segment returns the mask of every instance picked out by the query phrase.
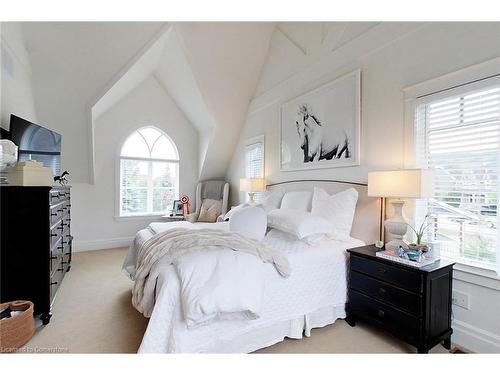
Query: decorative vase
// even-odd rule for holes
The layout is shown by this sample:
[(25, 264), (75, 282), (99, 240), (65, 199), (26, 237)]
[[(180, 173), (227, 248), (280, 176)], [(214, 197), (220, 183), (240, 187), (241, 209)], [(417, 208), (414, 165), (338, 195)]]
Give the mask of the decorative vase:
[(402, 240), (407, 231), (407, 221), (403, 213), (403, 207), (405, 202), (400, 200), (396, 200), (391, 202), (394, 209), (394, 215), (390, 218), (386, 220), (384, 224), (386, 229), (394, 238), (389, 242), (385, 246), (387, 250), (393, 250), (397, 249), (401, 246), (405, 247), (408, 245)]

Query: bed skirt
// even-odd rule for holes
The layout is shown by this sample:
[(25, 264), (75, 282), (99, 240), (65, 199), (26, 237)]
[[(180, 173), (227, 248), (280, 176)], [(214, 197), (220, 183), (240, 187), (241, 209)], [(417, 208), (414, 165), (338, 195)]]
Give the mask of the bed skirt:
[(282, 341), (286, 338), (301, 339), (305, 336), (310, 337), (312, 328), (319, 328), (334, 323), (337, 319), (346, 317), (345, 304), (340, 305), (330, 306), (321, 308), (313, 312), (293, 319), (271, 323), (267, 326), (242, 334), (236, 336), (230, 339), (222, 339), (212, 342), (210, 347), (200, 348), (200, 353), (250, 353), (262, 348), (268, 347)]

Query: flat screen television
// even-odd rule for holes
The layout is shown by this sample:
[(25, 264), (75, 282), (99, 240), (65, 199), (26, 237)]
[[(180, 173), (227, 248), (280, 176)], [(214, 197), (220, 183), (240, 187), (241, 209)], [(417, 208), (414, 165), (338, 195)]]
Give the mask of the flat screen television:
[(52, 169), (54, 175), (61, 175), (61, 135), (53, 131), (11, 114), (9, 136), (10, 140), (18, 146), (18, 161), (35, 160), (43, 163), (43, 165)]

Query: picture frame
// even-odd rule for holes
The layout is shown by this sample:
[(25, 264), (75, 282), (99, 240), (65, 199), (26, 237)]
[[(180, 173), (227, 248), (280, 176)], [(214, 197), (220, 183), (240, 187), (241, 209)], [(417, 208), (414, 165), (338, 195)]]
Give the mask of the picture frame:
[(315, 89), (285, 102), (280, 109), (280, 171), (289, 171), (356, 166), (360, 165), (361, 111), (361, 70), (356, 70)]
[(181, 200), (174, 200), (173, 202), (172, 211), (172, 215), (177, 216), (182, 216), (183, 214), (183, 205), (184, 205)]

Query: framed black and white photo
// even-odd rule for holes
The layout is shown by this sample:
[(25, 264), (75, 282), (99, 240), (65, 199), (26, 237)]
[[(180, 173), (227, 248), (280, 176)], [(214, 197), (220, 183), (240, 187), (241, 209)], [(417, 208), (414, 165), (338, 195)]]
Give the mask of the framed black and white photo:
[(288, 171), (309, 169), (342, 167), (359, 165), (360, 159), (360, 92), (361, 72), (357, 70), (310, 92), (293, 99), (282, 105), (281, 110), (281, 151), (280, 166), (282, 171)]
[(183, 203), (180, 201), (182, 200), (174, 200), (173, 204), (173, 208), (172, 213), (174, 215), (183, 215)]

